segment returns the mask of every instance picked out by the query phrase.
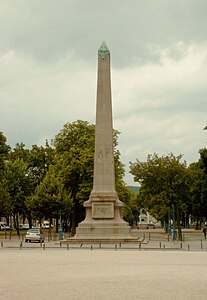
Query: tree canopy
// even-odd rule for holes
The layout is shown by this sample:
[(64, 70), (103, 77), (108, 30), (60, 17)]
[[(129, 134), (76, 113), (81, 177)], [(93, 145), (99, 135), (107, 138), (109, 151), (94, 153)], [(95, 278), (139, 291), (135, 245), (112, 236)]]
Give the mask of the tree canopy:
[[(84, 219), (85, 213), (83, 202), (88, 200), (93, 184), (94, 153), (95, 139), (95, 125), (91, 124), (86, 121), (79, 120), (65, 124), (55, 138), (50, 146), (47, 139), (44, 146), (33, 145), (30, 150), (23, 143), (17, 143), (13, 149), (8, 145), (6, 137), (0, 131), (0, 218), (5, 217), (8, 221), (12, 216), (14, 225), (18, 228), (19, 218), (28, 220), (32, 227), (32, 218), (41, 222), (45, 219), (55, 218), (58, 227), (58, 216), (62, 216), (66, 229), (69, 224), (73, 234), (78, 223)], [(113, 134), (116, 188), (120, 200), (124, 202), (123, 217), (131, 224), (138, 222), (140, 209), (143, 208), (149, 211), (154, 217), (163, 222), (167, 222), (169, 214), (174, 212), (180, 239), (181, 233), (180, 227), (190, 220), (197, 223), (197, 229), (207, 220), (207, 148), (199, 150), (200, 157), (198, 161), (187, 166), (181, 155), (175, 156), (171, 153), (167, 155), (149, 154), (146, 161), (142, 162), (137, 159), (134, 163), (130, 163), (130, 171), (134, 178), (140, 185), (138, 193), (130, 191), (124, 181), (124, 166), (121, 161), (118, 147), (118, 140), (119, 132), (114, 129)]]
[[(57, 133), (51, 146), (46, 139), (45, 146), (32, 145), (31, 149), (27, 149), (24, 143), (18, 143), (12, 150), (6, 143), (6, 139), (1, 133), (0, 138), (0, 154), (2, 174), (0, 182), (0, 204), (2, 203), (0, 210), (0, 216), (8, 217), (12, 215), (14, 224), (18, 231), (19, 216), (24, 219), (28, 219), (31, 228), (32, 225), (32, 218), (41, 222), (46, 219), (58, 218), (61, 214), (63, 221), (66, 226), (70, 225), (73, 235), (77, 225), (85, 216), (85, 209), (83, 209), (83, 202), (88, 200), (93, 184), (94, 155), (95, 141), (95, 125), (91, 124), (86, 121), (78, 120), (74, 122), (65, 124), (58, 134)], [(123, 180), (124, 172), (124, 165), (121, 163), (119, 150), (117, 149), (119, 132), (114, 129), (113, 134), (115, 168), (116, 186), (120, 200), (125, 201), (124, 217), (130, 221), (133, 219), (131, 206), (134, 206), (131, 201), (132, 193), (129, 192)]]
[(167, 219), (167, 214), (175, 209), (178, 229), (179, 237), (181, 237), (180, 224), (180, 214), (185, 213), (187, 208), (186, 202), (188, 198), (187, 170), (186, 163), (181, 161), (182, 156), (180, 155), (176, 157), (171, 153), (168, 155), (159, 156), (158, 154), (148, 155), (146, 163), (138, 160), (134, 163), (130, 163), (130, 171), (133, 176), (134, 174), (134, 180), (141, 184), (140, 191), (140, 196), (142, 201), (143, 207), (147, 209), (160, 220), (164, 220)]

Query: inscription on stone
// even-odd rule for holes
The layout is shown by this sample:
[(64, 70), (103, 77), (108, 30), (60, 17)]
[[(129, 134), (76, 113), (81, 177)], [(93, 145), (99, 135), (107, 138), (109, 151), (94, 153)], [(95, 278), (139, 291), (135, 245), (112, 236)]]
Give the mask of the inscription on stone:
[(109, 158), (110, 150), (107, 149), (103, 151), (102, 150), (98, 152), (98, 160), (100, 161), (104, 160), (102, 159), (104, 158), (108, 159)]
[(92, 217), (95, 218), (114, 218), (114, 204), (112, 203), (93, 203), (92, 206)]

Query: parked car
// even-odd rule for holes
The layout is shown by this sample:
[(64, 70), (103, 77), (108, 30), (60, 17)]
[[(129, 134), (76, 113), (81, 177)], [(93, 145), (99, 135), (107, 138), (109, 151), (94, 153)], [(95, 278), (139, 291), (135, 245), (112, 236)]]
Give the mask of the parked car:
[(29, 242), (36, 241), (40, 243), (40, 242), (44, 242), (45, 238), (45, 236), (41, 229), (35, 228), (37, 229), (29, 229), (26, 234), (25, 238), (25, 242)]
[(0, 230), (4, 231), (8, 231), (11, 230), (11, 227), (4, 222), (0, 222)]
[(155, 229), (155, 224), (154, 223), (140, 222), (137, 227), (139, 229)]
[(19, 224), (19, 229), (22, 230), (28, 230), (29, 228), (29, 224)]
[(155, 224), (154, 223), (150, 223), (147, 225), (147, 229), (155, 229)]
[(40, 229), (40, 226), (38, 225), (32, 225), (32, 228), (35, 229)]
[[(42, 224), (42, 229), (49, 229), (50, 227), (50, 222), (48, 221), (44, 221)], [(53, 226), (51, 223), (51, 228), (53, 228)]]

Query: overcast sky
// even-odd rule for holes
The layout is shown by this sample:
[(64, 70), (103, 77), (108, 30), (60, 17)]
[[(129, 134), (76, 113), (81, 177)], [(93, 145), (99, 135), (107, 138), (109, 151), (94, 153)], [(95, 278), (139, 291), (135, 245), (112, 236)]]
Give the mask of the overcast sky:
[(182, 154), (187, 163), (197, 161), (199, 157), (198, 150), (206, 146), (207, 134), (203, 129), (207, 121), (207, 0), (201, 0), (68, 0), (0, 0), (0, 129), (7, 138), (8, 144), (14, 147), (17, 142), (23, 142), (28, 149), (32, 144), (43, 145), (46, 139), (50, 140), (60, 131), (65, 123), (81, 119), (95, 124), (96, 83), (97, 79), (97, 51), (104, 39), (111, 53), (111, 67), (114, 128), (120, 131), (119, 146), (122, 161), (126, 166), (126, 182), (133, 185), (133, 177), (128, 173), (129, 161), (135, 162), (136, 158), (145, 161), (148, 154), (156, 152), (161, 155), (172, 152), (176, 155)]

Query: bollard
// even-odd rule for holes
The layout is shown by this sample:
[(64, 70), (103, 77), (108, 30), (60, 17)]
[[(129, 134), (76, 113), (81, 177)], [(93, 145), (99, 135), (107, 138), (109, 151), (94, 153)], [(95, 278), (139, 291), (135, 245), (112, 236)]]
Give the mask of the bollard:
[(149, 231), (149, 239), (150, 241), (151, 234)]
[(160, 243), (160, 249), (161, 247), (161, 241)]
[(46, 246), (45, 248), (45, 244), (43, 244), (43, 250), (45, 250)]
[(91, 244), (91, 252), (93, 250), (93, 246)]
[(99, 248), (101, 248), (101, 242), (99, 242)]
[(42, 249), (42, 241), (41, 239), (40, 246)]
[(69, 250), (69, 244), (67, 244), (67, 250)]
[(139, 242), (139, 251), (141, 251), (141, 242)]
[(117, 245), (115, 243), (115, 251), (117, 251)]
[(188, 245), (188, 251), (190, 251), (190, 245)]
[(201, 242), (201, 249), (203, 249), (202, 244), (202, 239)]
[(1, 247), (3, 247), (3, 242), (1, 242)]
[(182, 240), (184, 243), (185, 241), (185, 237), (183, 233)]
[(121, 241), (119, 244), (119, 248), (121, 248)]
[(163, 245), (163, 249), (165, 250), (165, 245)]
[(182, 249), (182, 241), (180, 244), (180, 248)]
[(22, 248), (22, 240), (20, 243), (20, 251)]
[(170, 238), (169, 234), (167, 239), (168, 241), (169, 243), (169, 236)]
[(60, 241), (60, 247), (62, 247), (62, 243)]

